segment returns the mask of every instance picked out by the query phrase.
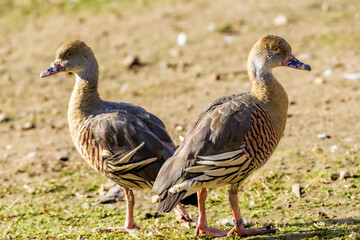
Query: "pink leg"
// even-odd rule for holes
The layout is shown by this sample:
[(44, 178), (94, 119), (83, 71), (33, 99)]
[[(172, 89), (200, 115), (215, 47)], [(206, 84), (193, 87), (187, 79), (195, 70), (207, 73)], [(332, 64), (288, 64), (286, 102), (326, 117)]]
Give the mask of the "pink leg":
[(192, 220), (186, 211), (183, 207), (181, 203), (180, 203), (175, 206), (174, 210), (177, 216), (176, 219), (181, 222), (188, 223), (194, 222)]
[(127, 207), (127, 211), (125, 223), (125, 226), (121, 227), (110, 227), (103, 229), (100, 230), (109, 232), (114, 231), (126, 231), (134, 229), (139, 229), (139, 228), (134, 222), (134, 218), (133, 213), (135, 202), (133, 191), (131, 189), (124, 187), (125, 196)]
[(246, 229), (243, 224), (238, 203), (238, 185), (237, 185), (230, 187), (229, 199), (230, 205), (232, 209), (235, 221), (235, 227), (226, 235), (230, 236), (234, 233), (236, 233), (241, 236), (253, 235), (257, 235), (269, 233), (274, 233), (277, 231), (274, 229), (270, 229), (269, 227)]
[(207, 192), (206, 188), (202, 188), (204, 189), (199, 190), (197, 194), (198, 194), (198, 202), (199, 214), (198, 225), (196, 229), (196, 235), (200, 234), (198, 233), (203, 233), (210, 236), (215, 237), (221, 237), (226, 236), (226, 235), (228, 231), (211, 228), (208, 226), (207, 221), (205, 207), (206, 198), (207, 196)]

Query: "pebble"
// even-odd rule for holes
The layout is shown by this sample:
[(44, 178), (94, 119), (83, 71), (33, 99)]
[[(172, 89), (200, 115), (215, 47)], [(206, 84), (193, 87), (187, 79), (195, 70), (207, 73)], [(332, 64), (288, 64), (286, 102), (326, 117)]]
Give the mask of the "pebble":
[(300, 188), (300, 184), (293, 184), (292, 187), (292, 192), (296, 197), (301, 198)]
[(328, 68), (324, 70), (322, 74), (325, 76), (330, 76), (332, 74), (333, 70), (330, 68)]
[(183, 126), (179, 125), (178, 124), (175, 128), (175, 130), (180, 131), (182, 131), (184, 129)]
[(179, 33), (177, 39), (177, 44), (180, 46), (185, 46), (187, 41), (187, 37), (185, 33)]
[(317, 137), (320, 139), (328, 139), (332, 137), (324, 133), (320, 133), (322, 134), (318, 134)]
[(124, 190), (118, 185), (116, 185), (110, 189), (105, 195), (100, 198), (99, 203), (102, 204), (115, 203), (113, 202), (122, 201), (124, 198)]
[(357, 73), (347, 73), (343, 74), (343, 77), (348, 80), (352, 81), (360, 79), (360, 72), (355, 72)]
[(179, 135), (179, 139), (182, 143), (184, 141), (184, 137), (181, 135)]
[(70, 160), (69, 159), (69, 153), (66, 151), (57, 151), (59, 152), (55, 152), (55, 156), (57, 160), (66, 161)]
[(350, 172), (346, 171), (340, 171), (339, 175), (339, 179), (345, 179), (351, 177), (352, 175)]
[(35, 126), (34, 123), (30, 122), (27, 122), (22, 125), (21, 129), (26, 130), (32, 129), (36, 127)]
[(287, 17), (283, 14), (280, 14), (276, 16), (273, 20), (273, 24), (277, 26), (282, 26), (287, 24), (288, 22), (288, 21)]
[(25, 184), (24, 186), (23, 184), (23, 188), (25, 188), (28, 193), (32, 193), (35, 192), (35, 189), (32, 188)]
[(315, 83), (313, 84), (320, 85), (321, 85), (325, 83), (325, 80), (323, 78), (317, 77), (319, 78), (315, 78), (313, 82)]
[(135, 66), (139, 66), (141, 65), (139, 56), (133, 55), (126, 57), (123, 62), (124, 64), (127, 68), (127, 69), (131, 69), (135, 67)]
[(235, 37), (228, 35), (224, 37), (224, 41), (227, 43), (231, 43), (234, 42), (235, 38)]
[(38, 153), (37, 155), (37, 152), (30, 152), (27, 156), (29, 159), (37, 157)]
[(332, 145), (330, 148), (331, 153), (332, 152), (335, 152), (340, 148), (336, 145)]
[(0, 122), (6, 122), (10, 120), (10, 119), (6, 114), (2, 113), (0, 115)]
[(220, 74), (216, 73), (215, 73), (211, 75), (210, 76), (210, 80), (213, 81), (217, 81), (221, 80), (221, 78)]
[(122, 86), (120, 88), (120, 92), (122, 93), (126, 92), (126, 91), (128, 88), (128, 83), (126, 83), (122, 84)]

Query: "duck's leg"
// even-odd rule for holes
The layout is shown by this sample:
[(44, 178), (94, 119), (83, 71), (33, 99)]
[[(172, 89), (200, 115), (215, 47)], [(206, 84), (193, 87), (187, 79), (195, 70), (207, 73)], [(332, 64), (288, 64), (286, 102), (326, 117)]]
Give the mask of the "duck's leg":
[(180, 203), (175, 206), (174, 210), (177, 216), (176, 217), (177, 220), (181, 222), (188, 223), (189, 223), (193, 222), (191, 218), (184, 208), (181, 203)]
[(197, 236), (200, 232), (201, 233), (214, 237), (219, 237), (226, 236), (226, 235), (228, 231), (211, 228), (208, 226), (207, 221), (205, 207), (206, 198), (207, 196), (207, 191), (205, 187), (197, 192), (198, 196), (198, 206), (199, 212), (198, 225), (196, 229), (196, 234)]
[(103, 229), (100, 230), (103, 231), (109, 231), (107, 232), (116, 231), (126, 231), (134, 229), (139, 229), (139, 227), (135, 224), (134, 219), (133, 213), (135, 202), (135, 200), (134, 195), (132, 190), (126, 187), (123, 187), (125, 194), (125, 198), (127, 206), (127, 212), (126, 216), (125, 225), (122, 227), (111, 227)]
[(239, 206), (238, 203), (238, 184), (231, 186), (229, 196), (229, 200), (233, 213), (235, 221), (235, 226), (232, 230), (228, 232), (228, 236), (233, 235), (231, 234), (236, 233), (241, 236), (253, 235), (257, 235), (269, 233), (275, 233), (277, 229), (270, 229), (270, 227), (254, 228), (245, 228), (240, 212)]

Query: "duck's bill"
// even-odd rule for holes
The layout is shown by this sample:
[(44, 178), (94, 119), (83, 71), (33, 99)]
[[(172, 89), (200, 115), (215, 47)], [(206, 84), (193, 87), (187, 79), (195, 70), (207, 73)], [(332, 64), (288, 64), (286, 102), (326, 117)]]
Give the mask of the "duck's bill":
[(299, 69), (302, 70), (306, 70), (311, 71), (311, 67), (308, 65), (304, 63), (303, 63), (297, 59), (296, 58), (293, 54), (289, 54), (287, 58), (282, 64), (283, 66), (287, 66), (293, 68)]
[(59, 61), (56, 60), (48, 69), (40, 74), (40, 78), (46, 77), (66, 70), (65, 67), (60, 64)]

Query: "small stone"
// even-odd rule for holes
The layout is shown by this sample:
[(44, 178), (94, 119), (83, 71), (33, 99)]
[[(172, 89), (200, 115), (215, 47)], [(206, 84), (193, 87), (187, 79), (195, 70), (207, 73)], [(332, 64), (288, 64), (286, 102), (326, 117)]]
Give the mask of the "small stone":
[(235, 38), (234, 36), (228, 35), (224, 37), (224, 41), (227, 43), (231, 43), (234, 42)]
[(122, 86), (120, 88), (120, 93), (122, 93), (126, 92), (126, 91), (128, 88), (128, 83), (126, 83), (122, 84)]
[(141, 65), (139, 56), (133, 55), (126, 57), (123, 63), (124, 63), (124, 64), (127, 68), (128, 69), (132, 69), (137, 66), (140, 66)]
[(102, 197), (101, 198), (99, 202), (100, 204), (104, 204), (113, 203), (118, 201), (122, 201), (124, 198), (124, 190), (118, 185), (116, 185), (113, 187)]
[(7, 147), (5, 148), (8, 150), (10, 150), (14, 147), (10, 144), (9, 144), (5, 146)]
[(32, 129), (36, 127), (35, 126), (34, 123), (30, 122), (27, 122), (22, 125), (21, 129), (26, 130)]
[(301, 198), (300, 188), (300, 184), (293, 184), (292, 187), (292, 192), (296, 197)]
[(315, 83), (313, 84), (320, 85), (321, 85), (325, 83), (325, 80), (322, 78), (318, 78), (320, 77), (316, 78), (315, 78), (313, 82)]
[(353, 176), (352, 175), (350, 172), (346, 171), (340, 171), (339, 175), (339, 179), (345, 179)]
[(216, 73), (215, 73), (211, 75), (210, 76), (210, 80), (213, 81), (217, 81), (221, 80), (221, 78), (220, 74)]
[(179, 125), (178, 124), (175, 128), (175, 130), (180, 131), (182, 131), (184, 129), (183, 126)]
[(357, 73), (347, 73), (343, 74), (343, 77), (348, 80), (353, 81), (360, 79), (360, 72), (355, 72)]
[(10, 120), (10, 119), (6, 114), (2, 113), (0, 115), (0, 122), (6, 122)]
[(36, 190), (32, 188), (25, 184), (24, 186), (23, 184), (23, 188), (25, 188), (28, 193), (34, 193), (35, 191)]
[(66, 161), (70, 160), (69, 159), (69, 153), (66, 151), (57, 151), (59, 152), (55, 152), (55, 156), (57, 160)]
[(322, 134), (318, 134), (317, 137), (320, 139), (328, 139), (332, 137), (324, 133), (320, 133)]
[(179, 139), (182, 143), (184, 141), (184, 137), (181, 135), (179, 135)]
[(37, 157), (38, 153), (37, 155), (37, 152), (30, 152), (27, 156), (29, 159)]
[(185, 46), (187, 41), (187, 37), (185, 33), (179, 33), (177, 39), (177, 44), (180, 46)]
[(276, 16), (273, 20), (273, 24), (277, 26), (282, 26), (287, 24), (288, 22), (288, 21), (287, 17), (283, 14), (280, 14)]
[(336, 145), (332, 145), (330, 148), (331, 153), (332, 152), (335, 152), (340, 148)]
[(322, 74), (325, 76), (330, 76), (332, 74), (333, 70), (330, 68), (326, 68), (328, 69), (324, 70)]

